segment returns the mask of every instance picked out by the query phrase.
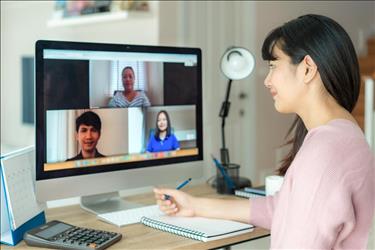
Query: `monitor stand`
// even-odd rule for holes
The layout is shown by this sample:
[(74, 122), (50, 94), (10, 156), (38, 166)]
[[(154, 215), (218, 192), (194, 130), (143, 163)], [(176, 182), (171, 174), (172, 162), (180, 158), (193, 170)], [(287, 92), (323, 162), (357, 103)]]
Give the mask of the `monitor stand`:
[(88, 211), (97, 215), (100, 214), (111, 212), (119, 211), (127, 209), (142, 207), (143, 205), (131, 202), (126, 201), (120, 197), (119, 192), (110, 192), (112, 193), (107, 193), (80, 197), (80, 205), (84, 210)]

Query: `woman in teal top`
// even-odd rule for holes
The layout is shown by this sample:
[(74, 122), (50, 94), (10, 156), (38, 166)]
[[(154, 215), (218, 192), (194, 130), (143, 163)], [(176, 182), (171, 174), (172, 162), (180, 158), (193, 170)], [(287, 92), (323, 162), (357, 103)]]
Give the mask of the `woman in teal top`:
[(171, 129), (171, 125), (168, 113), (166, 111), (162, 110), (157, 115), (155, 134), (150, 136), (149, 141), (147, 147), (147, 151), (150, 152), (159, 152), (166, 151), (179, 150), (180, 148), (179, 143), (177, 139), (173, 133), (172, 135)]

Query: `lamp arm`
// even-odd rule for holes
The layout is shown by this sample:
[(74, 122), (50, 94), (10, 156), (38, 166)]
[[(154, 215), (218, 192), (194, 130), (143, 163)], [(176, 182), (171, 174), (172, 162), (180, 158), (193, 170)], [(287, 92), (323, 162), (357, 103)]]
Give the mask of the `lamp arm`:
[[(221, 117), (224, 119), (228, 116), (230, 104), (230, 102), (228, 101), (230, 93), (232, 81), (233, 80), (229, 79), (226, 91), (226, 95), (225, 100), (222, 104), (222, 106), (219, 115)], [(225, 121), (222, 122), (225, 124)]]
[(221, 131), (222, 133), (222, 151), (225, 152), (221, 155), (223, 155), (221, 158), (222, 163), (228, 163), (229, 161), (229, 153), (227, 149), (226, 150), (225, 135), (225, 120), (228, 115), (230, 106), (229, 98), (231, 87), (232, 81), (230, 78), (227, 85), (225, 101), (222, 104), (222, 106), (219, 115), (222, 119)]
[[(227, 86), (226, 95), (225, 102), (228, 102), (229, 97), (231, 88), (232, 80), (233, 79), (229, 79)], [(228, 111), (229, 113), (229, 109), (228, 107)]]

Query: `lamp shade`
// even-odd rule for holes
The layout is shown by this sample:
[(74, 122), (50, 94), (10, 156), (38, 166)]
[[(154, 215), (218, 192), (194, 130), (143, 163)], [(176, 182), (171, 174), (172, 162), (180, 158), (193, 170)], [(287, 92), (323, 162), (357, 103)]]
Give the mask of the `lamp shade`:
[(231, 47), (223, 54), (221, 61), (221, 69), (224, 75), (229, 79), (235, 80), (239, 80), (245, 78), (250, 75), (253, 70), (255, 65), (255, 61), (254, 57), (247, 49), (240, 47)]

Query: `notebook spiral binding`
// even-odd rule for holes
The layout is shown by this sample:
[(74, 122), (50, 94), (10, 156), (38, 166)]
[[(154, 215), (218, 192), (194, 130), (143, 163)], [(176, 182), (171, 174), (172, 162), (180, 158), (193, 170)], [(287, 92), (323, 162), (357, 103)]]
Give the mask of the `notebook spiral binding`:
[(145, 217), (142, 217), (140, 222), (150, 227), (160, 230), (172, 233), (189, 238), (202, 241), (205, 236), (205, 234), (201, 232), (192, 230), (188, 230), (188, 229), (168, 224), (159, 222)]

